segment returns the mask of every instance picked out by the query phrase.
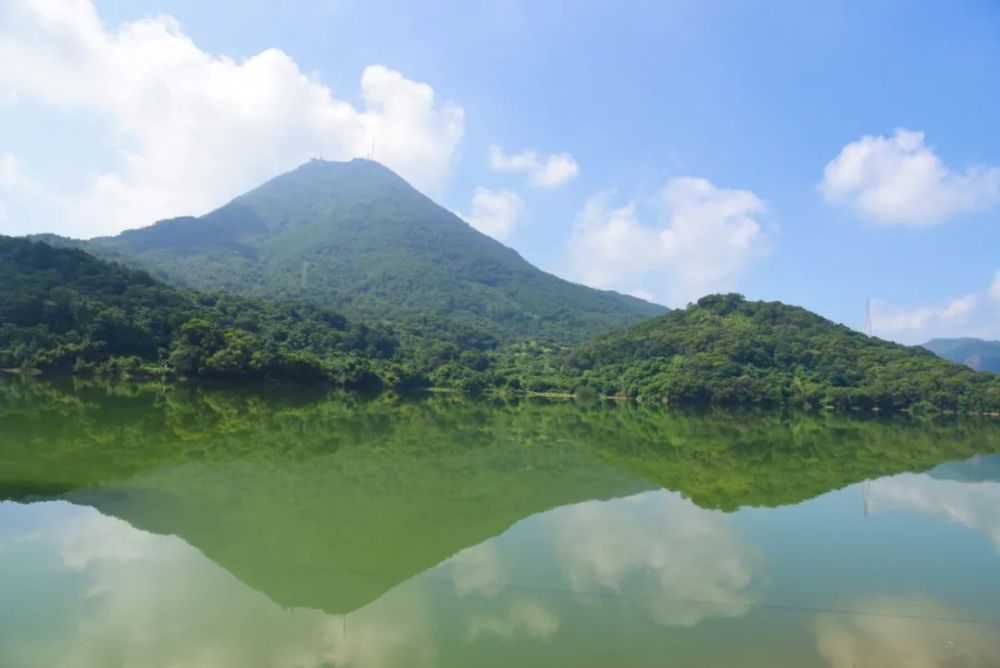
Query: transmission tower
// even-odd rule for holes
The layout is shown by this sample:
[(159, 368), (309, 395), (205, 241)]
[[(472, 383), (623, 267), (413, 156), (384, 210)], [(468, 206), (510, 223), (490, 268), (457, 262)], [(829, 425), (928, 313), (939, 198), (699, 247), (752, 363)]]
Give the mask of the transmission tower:
[(874, 336), (872, 317), (871, 298), (868, 298), (866, 302), (865, 322), (864, 327), (864, 333), (868, 336)]

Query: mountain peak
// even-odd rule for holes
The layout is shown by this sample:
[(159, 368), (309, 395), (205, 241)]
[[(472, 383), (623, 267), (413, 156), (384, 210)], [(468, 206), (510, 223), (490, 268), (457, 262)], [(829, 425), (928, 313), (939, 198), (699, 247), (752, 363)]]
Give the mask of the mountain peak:
[(378, 162), (361, 158), (343, 162), (314, 159), (274, 178), (205, 216), (173, 219), (96, 242), (88, 248), (149, 270), (169, 282), (206, 290), (223, 290), (256, 296), (303, 299), (367, 319), (409, 323), (421, 331), (459, 328), (470, 331), (487, 331), (502, 338), (547, 337), (573, 341), (663, 312), (664, 308), (632, 297), (573, 284), (537, 269), (510, 248), (481, 233), (412, 187), (402, 177)]
[(399, 198), (424, 197), (404, 179), (385, 165), (368, 159), (357, 158), (347, 161), (331, 161), (314, 158), (291, 170), (277, 176), (233, 201), (245, 203), (260, 198), (278, 197), (287, 200), (322, 200), (337, 199), (342, 202), (367, 197)]
[(295, 168), (276, 178), (293, 174), (305, 174), (320, 173), (332, 176), (341, 176), (348, 173), (364, 174), (371, 176), (379, 175), (392, 177), (403, 180), (396, 172), (382, 163), (371, 159), (358, 157), (342, 161), (328, 160), (318, 157), (309, 160)]

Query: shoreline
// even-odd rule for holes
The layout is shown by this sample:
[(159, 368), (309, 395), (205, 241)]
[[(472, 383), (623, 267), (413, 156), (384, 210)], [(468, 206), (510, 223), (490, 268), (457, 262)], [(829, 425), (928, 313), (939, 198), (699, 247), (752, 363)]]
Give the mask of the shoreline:
[[(664, 407), (688, 409), (703, 409), (742, 411), (777, 411), (792, 410), (816, 413), (850, 414), (862, 414), (874, 417), (900, 415), (912, 417), (971, 417), (995, 419), (1000, 418), (1000, 411), (938, 411), (923, 413), (910, 410), (888, 411), (879, 410), (863, 411), (859, 409), (840, 410), (830, 407), (763, 406), (752, 404), (728, 406), (716, 406), (709, 404), (679, 404), (670, 402), (666, 397), (639, 397), (623, 395), (583, 394), (561, 391), (542, 391), (516, 390), (508, 388), (484, 388), (478, 396), (504, 396), (569, 400), (574, 399), (597, 401), (609, 401), (624, 404), (658, 404)], [(56, 375), (95, 381), (127, 383), (131, 382), (146, 383), (155, 382), (182, 385), (201, 384), (229, 387), (261, 387), (265, 386), (338, 389), (350, 392), (364, 392), (327, 383), (318, 385), (287, 383), (265, 380), (249, 382), (242, 381), (190, 378), (182, 376), (170, 377), (141, 374), (116, 376), (98, 375), (84, 375), (69, 373)], [(466, 395), (462, 388), (434, 386), (405, 390), (380, 390), (389, 392)], [(33, 368), (1, 368), (0, 373), (27, 378), (52, 377), (48, 372)]]

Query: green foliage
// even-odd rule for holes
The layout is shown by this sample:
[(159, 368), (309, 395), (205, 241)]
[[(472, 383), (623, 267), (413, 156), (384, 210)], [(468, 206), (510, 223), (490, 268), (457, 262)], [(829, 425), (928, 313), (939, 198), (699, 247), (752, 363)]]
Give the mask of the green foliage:
[(706, 296), (696, 304), (640, 324), (628, 330), (604, 336), (571, 352), (565, 363), (566, 384), (583, 383), (601, 393), (687, 404), (786, 406), (871, 411), (997, 411), (1000, 407), (1000, 377), (941, 360), (922, 348), (912, 348), (866, 336), (802, 309), (775, 302), (747, 302), (738, 294)]
[[(202, 218), (177, 218), (108, 238), (76, 243), (90, 252), (145, 269), (171, 284), (203, 290), (219, 290), (257, 297), (301, 300), (341, 311), (368, 322), (391, 321), (396, 329), (425, 338), (455, 340), (463, 347), (481, 350), (495, 347), (498, 339), (509, 340), (538, 336), (574, 342), (664, 312), (662, 307), (627, 296), (574, 284), (538, 270), (509, 248), (479, 232), (408, 185), (404, 180), (377, 163), (362, 160), (340, 163), (314, 160), (265, 184)], [(47, 241), (74, 243), (49, 237)]]
[(44, 243), (0, 237), (0, 368), (32, 368), (120, 376), (178, 376), (234, 380), (266, 379), (299, 382), (336, 382), (350, 387), (421, 384), (421, 374), (400, 361), (398, 338), (386, 328), (355, 325), (340, 315), (308, 304), (267, 302), (219, 293), (205, 294), (166, 286), (145, 273), (105, 262), (76, 249), (54, 248)]
[[(165, 391), (161, 384), (107, 382), (73, 379), (38, 380), (0, 377), (0, 419), (10, 437), (0, 440), (0, 499), (28, 496), (63, 485), (84, 489), (130, 485), (165, 470), (169, 479), (196, 464), (240, 469), (239, 481), (250, 465), (260, 465), (262, 479), (272, 480), (278, 471), (294, 472), (299, 482), (284, 485), (281, 494), (258, 490), (264, 503), (299, 503), (304, 484), (314, 484), (317, 471), (326, 471), (340, 481), (323, 479), (313, 492), (333, 501), (349, 487), (366, 496), (368, 503), (348, 495), (344, 502), (363, 514), (358, 521), (367, 526), (377, 515), (365, 512), (380, 500), (396, 498), (396, 513), (408, 513), (415, 503), (435, 504), (434, 511), (418, 513), (426, 522), (438, 523), (442, 513), (473, 520), (504, 508), (573, 483), (575, 493), (538, 504), (531, 512), (583, 499), (617, 496), (660, 487), (681, 492), (701, 507), (731, 511), (743, 506), (791, 505), (862, 480), (909, 471), (923, 471), (945, 462), (1000, 452), (1000, 425), (989, 419), (919, 418), (902, 415), (863, 418), (802, 412), (684, 410), (624, 402), (579, 402), (524, 398), (468, 400), (450, 392), (415, 398), (387, 394), (375, 397), (302, 388), (276, 392), (252, 384), (176, 385)], [(315, 503), (316, 522), (334, 522), (329, 503)], [(190, 484), (201, 493), (211, 493), (213, 487), (197, 474)], [(331, 549), (346, 549), (340, 534), (333, 532)], [(437, 504), (453, 494), (462, 503)], [(982, 474), (986, 461), (975, 461), (974, 471)], [(252, 493), (254, 485), (241, 485), (241, 495)], [(230, 503), (202, 505), (227, 509)]]
[[(280, 393), (246, 383), (217, 386), (103, 382), (57, 379), (53, 382), (0, 377), (0, 462), (0, 499), (27, 502), (59, 499), (92, 506), (143, 531), (179, 537), (241, 581), (285, 607), (347, 613), (371, 602), (410, 578), (540, 512), (585, 501), (618, 498), (661, 487), (679, 492), (701, 507), (731, 511), (740, 507), (794, 504), (855, 482), (906, 471), (923, 471), (942, 463), (1000, 451), (1000, 427), (991, 420), (848, 419), (843, 416), (744, 412), (686, 412), (620, 402), (587, 403), (534, 399), (469, 401), (452, 394), (436, 394), (420, 400), (288, 388)], [(952, 465), (951, 475), (988, 474), (984, 458)]]
[(436, 330), (395, 332), (384, 325), (367, 326), (308, 303), (268, 301), (168, 287), (145, 273), (102, 261), (77, 250), (0, 237), (0, 368), (32, 368), (117, 376), (175, 376), (235, 381), (266, 380), (332, 384), (371, 392), (432, 386), (459, 390), (467, 394), (572, 393), (582, 397), (615, 396), (677, 404), (789, 407), (845, 411), (990, 412), (1000, 411), (1000, 377), (941, 360), (922, 348), (910, 348), (865, 336), (802, 309), (777, 303), (748, 302), (738, 295), (708, 296), (693, 305), (573, 348), (557, 339), (536, 338), (502, 342), (471, 327), (453, 323)]

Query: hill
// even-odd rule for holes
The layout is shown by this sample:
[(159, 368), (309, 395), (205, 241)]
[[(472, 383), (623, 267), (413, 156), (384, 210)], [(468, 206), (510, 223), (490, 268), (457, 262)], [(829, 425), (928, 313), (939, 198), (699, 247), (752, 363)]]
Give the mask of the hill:
[(343, 316), (308, 304), (268, 302), (219, 293), (207, 294), (167, 286), (144, 272), (103, 261), (75, 248), (56, 248), (44, 243), (0, 236), (0, 368), (34, 368), (89, 373), (172, 375), (239, 380), (257, 379), (337, 382), (347, 385), (377, 384), (386, 379), (395, 384), (413, 380), (402, 365), (398, 342), (391, 331), (352, 323)]
[(513, 342), (496, 349), (478, 349), (459, 338), (400, 337), (384, 326), (370, 327), (308, 303), (271, 301), (171, 287), (142, 272), (98, 259), (78, 249), (56, 248), (42, 242), (0, 237), (0, 368), (33, 368), (113, 375), (185, 376), (234, 380), (285, 380), (371, 388), (433, 385), (471, 392), (558, 392), (649, 399), (678, 404), (828, 408), (841, 410), (1000, 411), (1000, 377), (942, 360), (923, 348), (912, 348), (868, 337), (797, 307), (777, 303), (748, 302), (738, 295), (709, 295), (694, 305), (574, 347), (534, 341)]
[(955, 362), (966, 365), (973, 369), (980, 371), (1000, 372), (1000, 341), (991, 341), (974, 338), (937, 338), (922, 345), (940, 357)]
[(704, 297), (692, 306), (646, 321), (625, 331), (601, 337), (571, 353), (563, 373), (598, 393), (655, 399), (678, 403), (828, 407), (844, 410), (883, 410), (932, 409), (952, 411), (996, 411), (1000, 406), (1000, 378), (939, 359), (924, 348), (913, 348), (869, 337), (798, 307), (772, 302), (750, 302), (733, 294)]
[(87, 250), (140, 267), (174, 285), (276, 299), (301, 299), (371, 321), (386, 321), (423, 334), (467, 328), (505, 339), (542, 337), (574, 342), (664, 312), (664, 308), (635, 298), (573, 284), (537, 269), (511, 249), (482, 234), (423, 195), (390, 170), (373, 161), (328, 162), (315, 159), (260, 186), (205, 216), (177, 218), (85, 243)]

